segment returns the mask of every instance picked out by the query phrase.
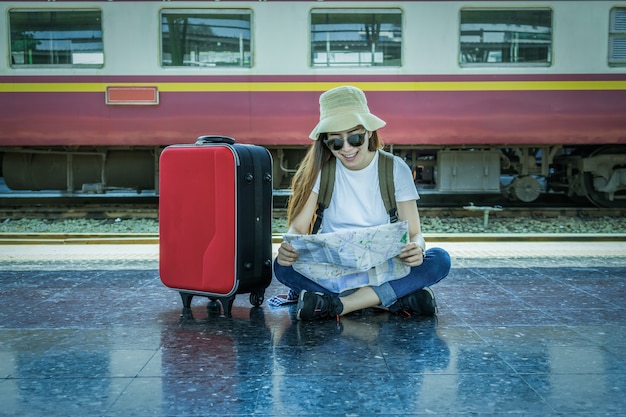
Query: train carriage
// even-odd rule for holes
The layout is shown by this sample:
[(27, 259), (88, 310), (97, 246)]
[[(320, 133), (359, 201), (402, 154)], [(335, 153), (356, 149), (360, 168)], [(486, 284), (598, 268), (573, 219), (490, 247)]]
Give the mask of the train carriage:
[(0, 56), (0, 148), (3, 181), (10, 190), (58, 190), (63, 194), (106, 193), (116, 189), (158, 192), (158, 155), (166, 145), (189, 142), (206, 133), (235, 137), (240, 142), (267, 146), (275, 158), (274, 182), (277, 192), (285, 188), (309, 144), (308, 133), (317, 120), (319, 93), (340, 84), (354, 84), (367, 92), (371, 109), (389, 123), (380, 133), (389, 150), (403, 157), (414, 171), (416, 185), (421, 193), (490, 193), (532, 204), (542, 193), (562, 193), (571, 197), (586, 197), (599, 206), (626, 207), (626, 3), (618, 1), (222, 1), (6, 1), (1, 3)]

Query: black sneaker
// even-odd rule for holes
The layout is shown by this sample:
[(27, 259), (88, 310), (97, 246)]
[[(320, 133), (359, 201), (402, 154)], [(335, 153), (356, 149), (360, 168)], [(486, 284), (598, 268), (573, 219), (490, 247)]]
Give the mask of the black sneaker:
[(337, 317), (343, 309), (343, 306), (338, 298), (320, 293), (302, 290), (299, 297), (296, 309), (296, 316), (298, 320), (313, 320), (333, 317)]
[(394, 304), (389, 307), (390, 312), (395, 313), (401, 312), (410, 315), (434, 316), (438, 311), (434, 293), (429, 287), (425, 287), (420, 290), (400, 298)]

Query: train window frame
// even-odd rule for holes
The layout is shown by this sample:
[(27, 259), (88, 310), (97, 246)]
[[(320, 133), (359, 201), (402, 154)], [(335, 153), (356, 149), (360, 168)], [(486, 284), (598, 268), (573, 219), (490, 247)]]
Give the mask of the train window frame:
[[(248, 8), (237, 9), (233, 8), (226, 9), (222, 8), (181, 9), (175, 8), (162, 8), (159, 13), (160, 48), (160, 64), (161, 68), (183, 68), (214, 69), (227, 68), (232, 69), (237, 68), (248, 69), (254, 67), (254, 48), (253, 31), (254, 17), (252, 9)], [(164, 36), (164, 19), (166, 15), (187, 15), (197, 17), (205, 16), (207, 20), (215, 16), (244, 15), (248, 16), (248, 28), (247, 51), (242, 47), (245, 43), (241, 36), (238, 42), (240, 62), (232, 65), (217, 61), (209, 62), (213, 59), (216, 59), (221, 51), (200, 51), (196, 48), (196, 52), (186, 49), (183, 53), (182, 59), (183, 65), (177, 65), (173, 64), (165, 65), (166, 43)], [(221, 46), (220, 42), (216, 42), (217, 46)], [(200, 59), (203, 54), (205, 60)], [(185, 55), (190, 58), (185, 60)]]
[[(548, 7), (500, 8), (468, 8), (459, 9), (459, 44), (458, 63), (461, 68), (482, 67), (552, 67), (554, 46), (554, 11)], [(518, 35), (516, 53), (512, 52), (514, 42), (506, 42), (507, 34), (504, 29), (499, 31), (492, 30), (491, 38), (495, 42), (483, 42), (485, 29), (480, 28), (480, 42), (469, 42), (468, 33), (477, 31), (464, 30), (463, 25), (471, 25), (464, 18), (464, 14), (485, 13), (502, 14), (511, 13), (510, 21), (515, 19), (514, 14), (521, 14), (541, 12), (548, 13), (549, 28), (545, 60), (524, 61), (519, 55), (519, 45), (523, 43), (519, 41), (519, 35), (524, 32), (510, 32)], [(468, 61), (469, 54), (464, 52), (473, 47), (477, 51), (484, 49), (482, 60), (478, 61)], [(542, 33), (537, 30), (535, 39), (531, 39), (532, 34), (526, 35), (528, 40), (534, 41), (525, 43), (530, 44), (539, 44), (543, 39), (538, 35)], [(494, 49), (488, 50), (480, 45), (490, 43), (494, 44), (501, 43), (500, 51)], [(502, 33), (500, 42), (496, 42), (497, 33)], [(505, 48), (507, 44), (511, 45), (508, 54)], [(539, 25), (526, 24), (536, 29)], [(532, 53), (532, 49), (528, 47), (528, 54)], [(538, 55), (539, 48), (535, 46), (536, 52)], [(474, 39), (479, 35), (473, 34)], [(499, 24), (505, 26), (507, 22)], [(477, 44), (480, 46), (466, 46)], [(518, 26), (522, 25), (517, 21)], [(499, 23), (489, 23), (495, 25)]]
[(610, 10), (608, 41), (608, 65), (616, 67), (619, 66), (626, 66), (626, 7), (615, 7)]
[[(24, 9), (17, 8), (8, 10), (9, 42), (9, 58), (11, 67), (20, 69), (37, 68), (102, 68), (105, 62), (103, 24), (103, 14), (101, 9), (95, 8), (84, 8)], [(24, 20), (28, 23), (33, 21), (33, 17), (39, 14), (48, 14), (47, 21), (57, 20), (59, 15), (77, 15), (83, 13), (80, 24), (85, 25), (89, 23), (86, 14), (93, 14), (92, 21), (99, 23), (99, 30), (94, 28), (88, 29), (73, 29), (62, 31), (67, 33), (78, 32), (91, 32), (91, 37), (80, 37), (67, 34), (66, 38), (54, 37), (54, 30), (47, 31), (53, 33), (47, 39), (39, 38), (32, 34), (29, 39), (24, 33), (33, 32), (45, 32), (46, 26), (52, 26), (52, 22), (36, 22), (41, 26), (32, 30), (19, 28), (14, 30), (17, 14), (31, 15)], [(36, 46), (47, 43), (48, 48), (46, 54), (37, 54), (33, 55), (32, 50), (27, 50), (28, 43), (32, 43), (34, 39), (42, 39), (47, 42), (38, 41)], [(72, 23), (63, 16), (62, 24)], [(24, 37), (20, 40), (14, 35), (19, 32)], [(21, 42), (25, 48), (21, 49), (14, 46)], [(100, 48), (88, 49), (90, 45), (100, 45)], [(43, 62), (46, 57), (51, 62)], [(99, 37), (93, 37), (99, 32)]]
[[(399, 6), (383, 8), (312, 8), (309, 13), (309, 66), (316, 69), (331, 68), (398, 68), (403, 66), (404, 54), (404, 12)], [(376, 44), (371, 44), (369, 50), (361, 48), (351, 49), (346, 45), (343, 50), (349, 56), (358, 56), (357, 61), (337, 61), (336, 56), (337, 52), (330, 49), (329, 31), (316, 31), (314, 26), (319, 23), (314, 23), (314, 16), (321, 16), (326, 15), (327, 20), (331, 15), (335, 18), (339, 16), (348, 16), (352, 18), (363, 15), (375, 17), (385, 15), (397, 15), (400, 36), (387, 37), (393, 40), (388, 43), (398, 51), (398, 55), (391, 58), (386, 62), (386, 44), (382, 46), (382, 50), (378, 49)], [(315, 47), (316, 38), (318, 33), (326, 33), (325, 48), (326, 53), (325, 59), (315, 57), (320, 49)], [(398, 45), (391, 45), (391, 42), (398, 42)], [(382, 63), (375, 62), (382, 58)], [(360, 38), (353, 43), (361, 42)], [(346, 43), (344, 39), (339, 41)], [(360, 58), (367, 58), (369, 55), (369, 60)], [(393, 31), (393, 27), (389, 31)]]

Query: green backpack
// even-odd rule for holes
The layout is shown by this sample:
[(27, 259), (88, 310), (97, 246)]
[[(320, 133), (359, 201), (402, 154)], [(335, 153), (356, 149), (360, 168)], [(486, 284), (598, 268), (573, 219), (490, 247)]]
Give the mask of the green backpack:
[[(391, 223), (398, 222), (397, 211), (397, 207), (395, 199), (395, 190), (393, 172), (394, 156), (386, 151), (379, 150), (378, 167), (379, 185), (382, 198)], [(328, 163), (323, 166), (321, 172), (320, 188), (318, 198), (318, 206), (316, 212), (316, 217), (313, 224), (311, 234), (317, 234), (321, 226), (324, 211), (329, 205), (331, 200), (334, 187), (336, 166), (336, 158), (331, 158)]]

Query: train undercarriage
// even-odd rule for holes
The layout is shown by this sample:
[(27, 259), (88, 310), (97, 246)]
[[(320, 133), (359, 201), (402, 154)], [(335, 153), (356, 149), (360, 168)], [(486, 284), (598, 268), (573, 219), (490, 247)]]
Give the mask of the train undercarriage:
[[(590, 146), (540, 146), (423, 148), (395, 145), (388, 150), (403, 158), (412, 169), (416, 185), (421, 193), (456, 194), (501, 194), (503, 203), (512, 200), (531, 205), (544, 193), (560, 193), (575, 200), (586, 198), (598, 207), (626, 208), (626, 145)], [(63, 195), (107, 194), (116, 191), (158, 194), (159, 157), (163, 147), (80, 147), (30, 148), (8, 147), (0, 149), (2, 173), (6, 189), (1, 193), (8, 197), (15, 192), (57, 191)], [(305, 152), (305, 147), (268, 147), (274, 159), (274, 189), (277, 194), (287, 194), (290, 180)]]

